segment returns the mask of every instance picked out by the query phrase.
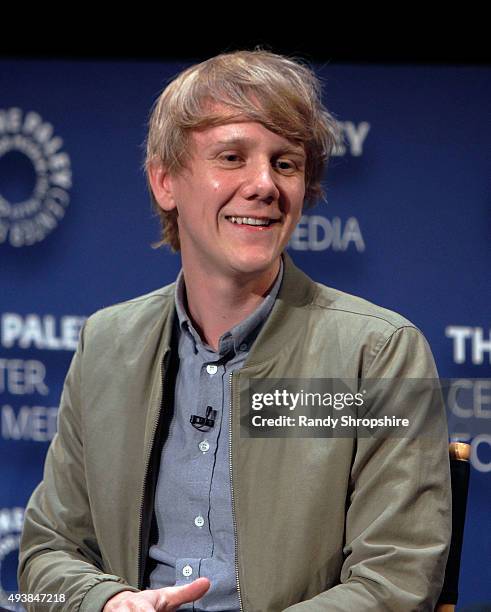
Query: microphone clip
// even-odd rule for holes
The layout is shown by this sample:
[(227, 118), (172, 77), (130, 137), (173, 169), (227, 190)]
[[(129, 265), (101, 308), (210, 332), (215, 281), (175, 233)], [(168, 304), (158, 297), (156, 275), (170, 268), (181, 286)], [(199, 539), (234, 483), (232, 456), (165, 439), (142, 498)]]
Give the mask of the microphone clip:
[(203, 427), (212, 428), (215, 422), (216, 410), (213, 410), (211, 406), (207, 406), (206, 415), (207, 416), (203, 417), (198, 415), (191, 415), (190, 422), (197, 430), (202, 431), (208, 431), (202, 429)]

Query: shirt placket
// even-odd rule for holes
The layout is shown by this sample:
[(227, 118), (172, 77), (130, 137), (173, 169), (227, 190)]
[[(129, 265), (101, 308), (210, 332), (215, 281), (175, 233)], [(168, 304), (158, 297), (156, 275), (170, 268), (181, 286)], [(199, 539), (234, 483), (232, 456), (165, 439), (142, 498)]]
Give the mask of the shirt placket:
[[(192, 496), (193, 516), (193, 529), (199, 557), (189, 557), (178, 559), (176, 563), (176, 584), (186, 584), (201, 576), (201, 569), (203, 558), (210, 558), (213, 553), (214, 544), (211, 523), (211, 493), (216, 461), (216, 455), (219, 437), (222, 424), (223, 408), (223, 377), (225, 368), (220, 362), (220, 355), (201, 346), (197, 350), (195, 357), (199, 370), (196, 377), (199, 381), (198, 391), (191, 414), (206, 415), (208, 407), (214, 411), (214, 424), (211, 428), (206, 426), (196, 427), (193, 433), (194, 440), (193, 451), (195, 458), (200, 464), (197, 468), (203, 476), (199, 480)], [(194, 602), (190, 602), (181, 606), (182, 610), (195, 610)]]

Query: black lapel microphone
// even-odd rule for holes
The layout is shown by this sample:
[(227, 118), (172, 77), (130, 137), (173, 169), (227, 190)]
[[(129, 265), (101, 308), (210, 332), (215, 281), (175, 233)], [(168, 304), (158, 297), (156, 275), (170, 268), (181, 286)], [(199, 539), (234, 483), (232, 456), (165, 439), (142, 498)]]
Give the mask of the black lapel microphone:
[(191, 424), (199, 431), (207, 431), (203, 429), (203, 427), (212, 428), (215, 422), (216, 410), (213, 410), (211, 406), (207, 406), (206, 412), (206, 416), (204, 417), (197, 415), (191, 415), (190, 420)]

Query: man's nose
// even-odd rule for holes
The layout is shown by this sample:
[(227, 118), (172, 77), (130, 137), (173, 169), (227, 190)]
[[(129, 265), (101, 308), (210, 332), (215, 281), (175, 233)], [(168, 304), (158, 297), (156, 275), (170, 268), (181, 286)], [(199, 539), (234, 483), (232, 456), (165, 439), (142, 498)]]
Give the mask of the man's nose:
[(277, 184), (277, 177), (269, 161), (250, 165), (242, 190), (243, 197), (248, 200), (260, 200), (270, 204), (279, 198), (280, 193)]

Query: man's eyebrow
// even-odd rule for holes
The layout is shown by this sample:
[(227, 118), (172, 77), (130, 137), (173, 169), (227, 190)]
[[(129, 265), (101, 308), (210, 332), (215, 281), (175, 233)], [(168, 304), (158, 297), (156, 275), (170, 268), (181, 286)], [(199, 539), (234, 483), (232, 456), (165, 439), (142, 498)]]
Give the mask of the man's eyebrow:
[[(254, 143), (254, 140), (246, 137), (232, 137), (228, 139), (221, 139), (217, 141), (210, 143), (210, 147), (221, 145), (249, 145)], [(291, 144), (287, 144), (284, 146), (278, 147), (285, 153), (290, 153), (300, 155), (305, 157), (306, 155), (304, 150), (302, 147)]]

